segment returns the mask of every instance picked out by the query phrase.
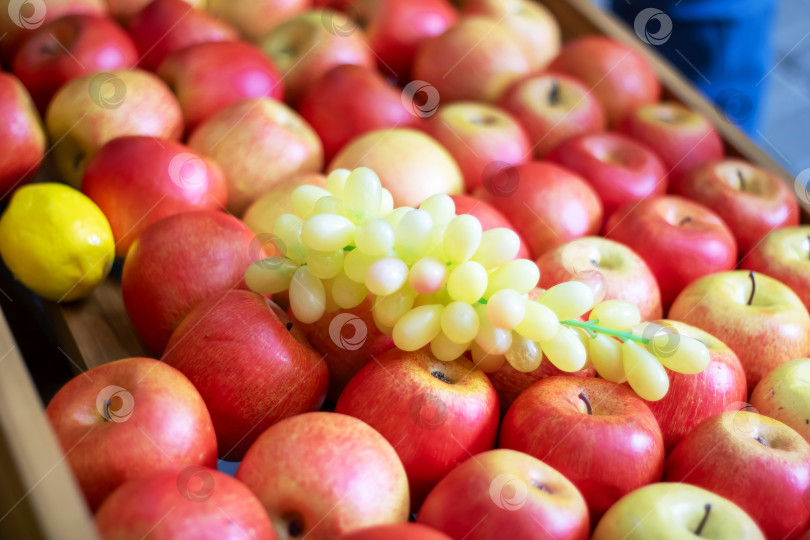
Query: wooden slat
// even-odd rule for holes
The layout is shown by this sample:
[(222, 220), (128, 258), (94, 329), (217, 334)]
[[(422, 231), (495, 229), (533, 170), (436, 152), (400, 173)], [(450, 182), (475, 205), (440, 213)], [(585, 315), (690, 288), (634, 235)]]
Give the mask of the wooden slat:
[(0, 484), (0, 538), (24, 538), (93, 540), (98, 538), (82, 495), (43, 412), (43, 407), (2, 313), (0, 311), (0, 466), (2, 470)]

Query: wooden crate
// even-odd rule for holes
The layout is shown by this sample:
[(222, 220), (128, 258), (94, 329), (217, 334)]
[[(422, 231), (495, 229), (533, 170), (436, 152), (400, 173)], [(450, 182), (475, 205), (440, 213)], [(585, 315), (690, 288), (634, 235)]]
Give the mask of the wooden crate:
[[(3, 472), (0, 484), (0, 537), (92, 540), (96, 537), (89, 512), (42, 412), (43, 407), (3, 317), (0, 312), (0, 464)], [(546, 5), (558, 19), (566, 39), (588, 34), (602, 34), (628, 44), (649, 59), (665, 89), (665, 97), (682, 103), (709, 118), (723, 137), (730, 155), (736, 155), (776, 173), (792, 186), (794, 179), (693, 89), (691, 84), (653, 50), (640, 42), (633, 33), (611, 15), (600, 11), (587, 0), (544, 0)], [(109, 361), (131, 356), (150, 356), (149, 352), (137, 336), (125, 313), (119, 283), (112, 278), (103, 283), (88, 299), (67, 305), (47, 304), (46, 308), (66, 355), (78, 369), (85, 370)], [(6, 520), (3, 515), (13, 505), (14, 510)], [(803, 205), (806, 217), (810, 207)]]

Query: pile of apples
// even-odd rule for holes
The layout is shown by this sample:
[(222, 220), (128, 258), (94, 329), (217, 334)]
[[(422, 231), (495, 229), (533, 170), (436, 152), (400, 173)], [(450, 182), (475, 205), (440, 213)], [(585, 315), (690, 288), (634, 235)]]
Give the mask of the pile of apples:
[[(67, 382), (46, 410), (103, 538), (313, 538), (374, 539), (599, 538), (810, 538), (810, 227), (801, 225), (796, 195), (775, 174), (725, 154), (723, 142), (709, 121), (675, 102), (663, 101), (661, 85), (644, 57), (623, 44), (596, 35), (561, 43), (560, 27), (544, 6), (526, 0), (309, 0), (83, 0), (10, 0), (0, 17), (0, 124), (0, 197), (33, 178), (47, 154), (63, 180), (91, 197), (109, 219), (122, 263), (123, 302), (134, 327), (156, 358), (114, 359)], [(244, 278), (249, 265), (284, 254), (284, 244), (272, 234), (277, 217), (292, 211), (290, 195), (298, 185), (325, 186), (326, 172), (362, 166), (375, 170), (396, 206), (417, 207), (434, 193), (451, 193), (457, 214), (470, 213), (487, 229), (510, 228), (522, 238), (518, 257), (536, 260), (542, 289), (571, 279), (587, 282), (599, 298), (632, 301), (643, 317), (707, 344), (710, 366), (697, 376), (670, 372), (669, 392), (661, 401), (645, 402), (628, 387), (596, 377), (593, 366), (565, 375), (548, 362), (526, 374), (507, 365), (487, 374), (468, 358), (443, 363), (425, 349), (403, 352), (374, 323), (370, 298), (350, 310), (333, 307), (309, 325), (290, 318), (286, 293), (262, 296), (247, 289)], [(234, 478), (216, 470), (218, 459), (240, 463)]]

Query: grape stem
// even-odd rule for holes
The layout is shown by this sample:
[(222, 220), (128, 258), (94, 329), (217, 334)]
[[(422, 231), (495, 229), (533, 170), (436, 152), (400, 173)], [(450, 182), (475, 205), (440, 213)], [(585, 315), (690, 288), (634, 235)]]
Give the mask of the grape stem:
[(630, 340), (638, 343), (645, 344), (649, 343), (649, 338), (634, 335), (631, 331), (620, 331), (604, 327), (598, 325), (599, 319), (585, 322), (586, 321), (569, 320), (561, 321), (561, 324), (575, 327), (583, 329), (594, 337), (598, 333), (612, 336), (618, 338), (623, 342)]

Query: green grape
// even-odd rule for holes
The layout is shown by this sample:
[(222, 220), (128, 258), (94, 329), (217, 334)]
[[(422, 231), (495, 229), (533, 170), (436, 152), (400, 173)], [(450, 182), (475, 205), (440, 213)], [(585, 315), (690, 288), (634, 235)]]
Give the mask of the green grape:
[(334, 196), (329, 196), (318, 199), (313, 208), (312, 215), (323, 214), (331, 214), (342, 215), (344, 211), (343, 203), (342, 200)]
[(451, 341), (444, 333), (440, 332), (430, 343), (430, 348), (433, 355), (439, 360), (448, 362), (455, 360), (464, 354), (464, 353), (469, 347), (469, 342), (461, 344)]
[(309, 271), (308, 267), (302, 266), (296, 270), (289, 288), (290, 306), (295, 317), (304, 324), (314, 323), (322, 317), (325, 311), (325, 290), (322, 282)]
[(365, 283), (370, 292), (378, 296), (382, 296), (391, 294), (398, 290), (405, 284), (408, 273), (408, 267), (403, 261), (395, 257), (384, 257), (373, 262), (369, 267), (365, 276)]
[(542, 352), (536, 342), (527, 339), (516, 333), (512, 333), (512, 345), (506, 353), (505, 357), (507, 361), (515, 370), (528, 373), (538, 369), (542, 362)]
[(380, 258), (368, 255), (356, 249), (345, 254), (344, 259), (344, 271), (350, 279), (359, 283), (365, 283), (368, 270), (373, 262)]
[(413, 290), (420, 294), (432, 294), (438, 291), (444, 287), (447, 277), (447, 266), (434, 257), (423, 257), (414, 263), (409, 272), (408, 277), (408, 283)]
[(295, 214), (301, 217), (307, 217), (312, 212), (317, 202), (322, 198), (332, 196), (330, 192), (325, 189), (313, 185), (303, 184), (294, 189), (291, 195), (291, 203)]
[(352, 220), (355, 224), (359, 224), (368, 219), (379, 217), (382, 199), (380, 178), (371, 169), (364, 167), (358, 167), (351, 172), (345, 182), (342, 197), (347, 217)]
[(478, 301), (486, 291), (488, 280), (487, 272), (481, 264), (471, 261), (467, 261), (462, 263), (452, 270), (448, 278), (446, 288), (449, 295), (453, 300), (471, 304)]
[(626, 331), (639, 324), (641, 320), (641, 315), (639, 309), (635, 304), (623, 300), (611, 299), (597, 304), (593, 308), (589, 316), (589, 320), (599, 320), (599, 326), (619, 331)]
[(658, 401), (666, 395), (669, 387), (669, 379), (664, 367), (660, 363), (647, 349), (631, 340), (627, 340), (621, 346), (624, 370), (627, 381), (638, 396), (647, 401)]
[(307, 265), (314, 276), (320, 279), (330, 279), (335, 277), (340, 273), (343, 268), (344, 260), (344, 250), (339, 250), (330, 252), (326, 252), (314, 250), (309, 250), (307, 254)]
[(427, 247), (425, 251), (425, 255), (442, 261), (448, 260), (444, 249), (444, 240), (446, 225), (437, 225), (432, 229), (428, 239)]
[(513, 289), (501, 289), (493, 294), (489, 299), (486, 305), (486, 313), (489, 320), (496, 328), (510, 330), (516, 327), (525, 318), (527, 301), (525, 297)]
[(334, 279), (332, 285), (332, 296), (335, 303), (343, 309), (350, 309), (362, 303), (368, 295), (368, 291), (364, 284), (350, 279), (344, 271), (337, 275)]
[(344, 195), (344, 187), (347, 179), (351, 172), (346, 169), (335, 169), (334, 171), (330, 172), (326, 179), (325, 186), (328, 191), (337, 198), (342, 199)]
[(416, 307), (402, 316), (394, 326), (392, 334), (395, 346), (404, 351), (415, 351), (425, 346), (438, 335), (441, 330), (440, 320), (444, 306), (435, 304)]
[(593, 292), (588, 286), (580, 282), (574, 281), (569, 281), (558, 284), (550, 288), (537, 299), (540, 303), (550, 308), (557, 316), (561, 320), (575, 319), (585, 313), (593, 307)]
[(495, 355), (488, 354), (485, 352), (473, 341), (470, 347), (473, 362), (477, 369), (479, 369), (485, 373), (494, 373), (501, 369), (506, 362), (505, 355), (501, 354)]
[(288, 289), (292, 280), (293, 275), (298, 268), (297, 264), (288, 259), (280, 257), (273, 257), (258, 261), (250, 265), (246, 271), (245, 280), (247, 287), (260, 294), (273, 294), (281, 292)]
[(419, 207), (419, 208), (427, 212), (431, 217), (435, 225), (444, 225), (451, 221), (455, 215), (455, 204), (451, 197), (442, 193), (429, 196)]
[(477, 312), (470, 304), (462, 302), (452, 302), (446, 305), (442, 313), (441, 325), (443, 333), (452, 341), (456, 343), (468, 343), (474, 339), (478, 332), (479, 328), (479, 317)]
[(533, 341), (546, 341), (552, 338), (558, 330), (559, 326), (559, 320), (554, 312), (546, 306), (535, 301), (527, 301), (523, 320), (515, 327), (515, 331), (522, 336)]
[(381, 256), (387, 253), (393, 248), (395, 240), (395, 235), (394, 230), (388, 221), (382, 218), (374, 218), (366, 221), (357, 227), (354, 238), (357, 249), (371, 256)]
[(532, 261), (525, 259), (516, 259), (508, 262), (490, 272), (488, 286), (484, 296), (487, 298), (499, 290), (508, 288), (516, 290), (521, 294), (526, 294), (536, 287), (540, 277), (540, 273), (536, 264)]
[[(677, 334), (672, 338), (659, 334), (657, 334), (651, 338), (647, 348), (665, 367), (682, 374), (696, 374), (705, 370), (710, 361), (710, 354), (708, 349), (702, 341), (682, 334)], [(670, 345), (671, 341), (675, 341), (675, 346)]]
[(425, 210), (412, 210), (403, 215), (396, 227), (395, 232), (395, 251), (407, 264), (420, 258), (426, 253), (430, 239), (431, 233), (434, 225), (431, 217)]
[(482, 350), (488, 354), (504, 354), (509, 350), (512, 340), (512, 332), (508, 330), (500, 329), (493, 326), (486, 315), (486, 307), (478, 303), (476, 310), (479, 317), (479, 330), (474, 340)]
[(332, 290), (334, 279), (322, 279), (325, 295), (325, 313), (334, 313), (342, 308), (335, 302), (332, 294)]
[(386, 335), (390, 336), (393, 332), (393, 327), (384, 325), (380, 320), (377, 315), (377, 311), (372, 311), (372, 317), (374, 321), (375, 325), (379, 331)]
[(323, 251), (332, 251), (341, 250), (353, 242), (356, 227), (346, 217), (334, 214), (316, 214), (305, 221), (301, 230), (301, 239), (308, 248)]
[(421, 294), (417, 295), (414, 301), (414, 306), (417, 306), (431, 304), (439, 304), (446, 305), (450, 303), (451, 301), (446, 289), (441, 289), (435, 293), (427, 295)]
[(482, 228), (480, 222), (474, 217), (468, 214), (464, 214), (455, 217), (449, 222), (446, 228), (442, 239), (444, 251), (449, 261), (455, 264), (461, 263), (471, 258), (477, 249), (481, 241), (482, 233)]
[(625, 375), (620, 342), (612, 337), (602, 334), (598, 334), (589, 340), (588, 346), (589, 358), (597, 372), (601, 377), (611, 382), (620, 383), (625, 381)]
[(398, 207), (393, 210), (383, 217), (385, 218), (394, 229), (396, 231), (400, 222), (404, 216), (414, 209), (410, 207), (404, 206), (402, 207)]
[(390, 214), (394, 208), (394, 202), (393, 197), (390, 191), (382, 187), (381, 192), (381, 199), (379, 215), (384, 218)]
[(518, 236), (514, 231), (504, 228), (495, 228), (483, 231), (480, 243), (471, 260), (478, 262), (487, 269), (492, 269), (500, 266), (514, 259), (518, 254), (520, 247), (520, 240)]
[(396, 323), (400, 317), (412, 309), (416, 295), (416, 293), (407, 286), (403, 286), (399, 290), (387, 295), (375, 298), (373, 310), (375, 315), (384, 326), (392, 328)]
[(303, 244), (301, 235), (302, 231), (303, 220), (297, 216), (290, 214), (282, 214), (276, 219), (273, 229), (273, 234), (281, 240), (286, 257), (299, 264), (303, 263), (306, 259), (306, 255), (307, 247)]
[(539, 343), (542, 351), (551, 363), (561, 370), (567, 372), (574, 372), (583, 369), (587, 362), (587, 352), (576, 332), (565, 326), (560, 326), (553, 338)]

